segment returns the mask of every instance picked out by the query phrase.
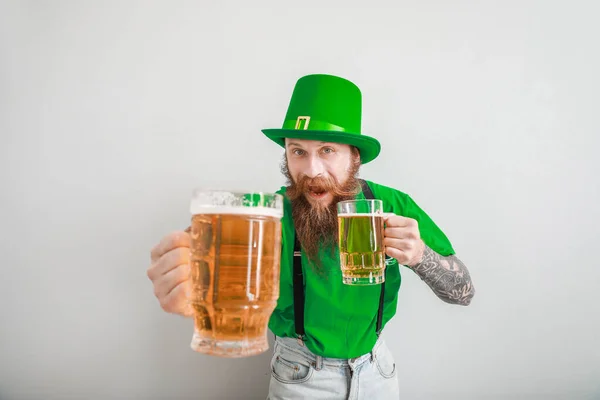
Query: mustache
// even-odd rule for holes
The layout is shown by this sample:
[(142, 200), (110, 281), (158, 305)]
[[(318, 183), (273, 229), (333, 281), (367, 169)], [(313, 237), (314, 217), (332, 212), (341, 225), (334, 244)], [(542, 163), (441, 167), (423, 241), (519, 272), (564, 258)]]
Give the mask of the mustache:
[(345, 197), (355, 195), (357, 192), (356, 188), (349, 185), (340, 185), (336, 179), (330, 176), (319, 176), (311, 178), (305, 175), (300, 175), (295, 183), (287, 189), (287, 194), (291, 200), (296, 200), (304, 194), (310, 191), (319, 192), (329, 192), (335, 197)]

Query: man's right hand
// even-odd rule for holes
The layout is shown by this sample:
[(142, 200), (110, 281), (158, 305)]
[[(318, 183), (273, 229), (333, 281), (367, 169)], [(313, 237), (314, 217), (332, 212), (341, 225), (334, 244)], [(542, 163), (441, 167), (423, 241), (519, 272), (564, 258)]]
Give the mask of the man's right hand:
[(147, 271), (148, 278), (152, 281), (154, 288), (154, 293), (164, 311), (188, 317), (193, 315), (191, 306), (188, 302), (191, 288), (190, 275), (190, 234), (184, 231), (178, 231), (165, 236), (151, 251), (151, 264)]

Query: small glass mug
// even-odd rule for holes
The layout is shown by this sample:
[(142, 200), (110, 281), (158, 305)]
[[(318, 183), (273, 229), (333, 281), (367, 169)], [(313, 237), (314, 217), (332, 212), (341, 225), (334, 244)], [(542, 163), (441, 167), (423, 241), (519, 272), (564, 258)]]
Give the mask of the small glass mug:
[(384, 219), (386, 215), (383, 211), (383, 201), (375, 199), (369, 200), (354, 200), (342, 201), (337, 204), (339, 236), (339, 249), (343, 283), (349, 285), (374, 285), (383, 283), (385, 279), (385, 248), (383, 244), (384, 230)]
[(224, 357), (246, 357), (263, 353), (269, 348), (267, 336), (269, 319), (276, 305), (279, 295), (279, 279), (281, 240), (281, 219), (283, 215), (283, 198), (280, 194), (242, 192), (198, 189), (194, 191), (190, 205), (191, 219), (191, 255), (190, 259), (192, 292), (189, 300), (194, 312), (194, 333), (190, 348), (201, 353)]

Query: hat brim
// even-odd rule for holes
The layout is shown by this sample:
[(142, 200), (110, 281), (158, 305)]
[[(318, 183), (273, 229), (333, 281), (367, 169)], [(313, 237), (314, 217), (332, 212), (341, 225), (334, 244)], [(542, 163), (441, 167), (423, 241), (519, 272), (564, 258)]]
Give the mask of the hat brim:
[(361, 163), (365, 164), (373, 160), (379, 155), (381, 148), (379, 141), (374, 138), (365, 135), (338, 131), (299, 130), (293, 129), (263, 129), (262, 132), (270, 139), (281, 146), (285, 148), (285, 138), (293, 138), (307, 140), (315, 140), (327, 142), (346, 144), (357, 147), (360, 151), (361, 159)]

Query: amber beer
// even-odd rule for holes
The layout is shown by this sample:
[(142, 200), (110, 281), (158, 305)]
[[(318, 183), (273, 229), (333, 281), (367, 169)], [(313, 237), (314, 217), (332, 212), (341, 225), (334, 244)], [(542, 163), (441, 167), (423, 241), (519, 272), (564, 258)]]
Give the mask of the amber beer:
[(383, 245), (384, 227), (384, 218), (382, 200), (351, 200), (338, 203), (338, 220), (340, 260), (343, 283), (350, 285), (371, 285), (383, 283), (385, 279), (385, 250)]
[(194, 311), (194, 333), (191, 346), (195, 351), (212, 355), (227, 357), (245, 357), (262, 353), (269, 348), (267, 338), (268, 322), (279, 298), (279, 274), (281, 239), (282, 196), (275, 194), (253, 193), (240, 193), (217, 191), (196, 191), (191, 203), (191, 269), (192, 293), (190, 301)]

